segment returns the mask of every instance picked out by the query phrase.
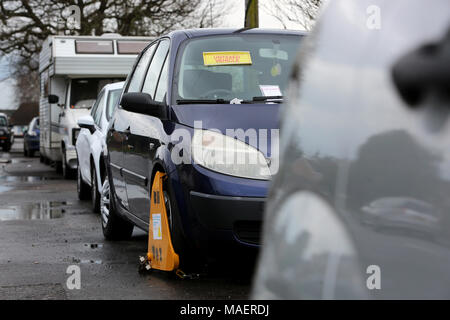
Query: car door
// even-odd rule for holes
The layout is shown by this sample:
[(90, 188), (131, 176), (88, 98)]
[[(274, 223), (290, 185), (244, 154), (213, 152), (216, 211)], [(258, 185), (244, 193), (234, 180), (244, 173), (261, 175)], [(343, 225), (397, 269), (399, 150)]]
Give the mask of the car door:
[[(78, 161), (80, 166), (80, 170), (83, 178), (86, 181), (90, 181), (90, 152), (92, 137), (92, 135), (88, 129), (81, 128), (79, 136), (77, 140), (77, 151)], [(102, 102), (105, 93), (104, 90), (99, 93), (97, 100), (92, 108), (90, 114), (94, 120), (98, 109)]]
[[(149, 212), (149, 188), (150, 170), (149, 166), (152, 162), (155, 152), (160, 140), (159, 134), (163, 129), (161, 120), (155, 117), (139, 114), (129, 112), (130, 126), (130, 132), (125, 149), (125, 164), (124, 173), (129, 204), (131, 212), (141, 220), (148, 224)], [(169, 50), (170, 42), (168, 39), (161, 39), (148, 68), (141, 91), (150, 94), (153, 98), (157, 89), (161, 73)]]
[[(99, 166), (98, 159), (102, 149), (102, 141), (104, 137), (103, 130), (103, 115), (105, 111), (105, 107), (110, 95), (111, 91), (105, 89), (96, 111), (93, 117), (96, 129), (94, 133), (91, 134), (89, 147), (90, 147), (90, 155), (94, 160), (95, 170), (99, 171), (98, 164)], [(98, 179), (101, 178), (97, 176), (97, 181), (102, 181)]]
[[(128, 141), (130, 137), (130, 124), (134, 121), (133, 114), (127, 111), (123, 110), (119, 104), (112, 120), (112, 123), (108, 132), (107, 140), (110, 163), (111, 173), (116, 196), (122, 206), (128, 210), (129, 208), (128, 198), (124, 175), (125, 158), (124, 154), (128, 148)], [(157, 41), (148, 47), (140, 56), (138, 61), (135, 66), (131, 76), (126, 85), (124, 92), (139, 92), (142, 86), (147, 68), (157, 44)]]

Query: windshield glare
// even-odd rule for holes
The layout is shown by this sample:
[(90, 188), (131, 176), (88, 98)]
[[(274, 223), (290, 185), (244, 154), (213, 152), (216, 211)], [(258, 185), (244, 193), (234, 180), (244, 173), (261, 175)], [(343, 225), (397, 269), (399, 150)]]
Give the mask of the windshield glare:
[(283, 95), (287, 85), (291, 68), (294, 61), (301, 36), (289, 35), (247, 35), (238, 34), (234, 35), (208, 37), (190, 40), (182, 50), (177, 67), (174, 82), (174, 94), (175, 100), (196, 99), (200, 100), (209, 99), (223, 99), (229, 101), (236, 98), (242, 100), (251, 100), (255, 97)]

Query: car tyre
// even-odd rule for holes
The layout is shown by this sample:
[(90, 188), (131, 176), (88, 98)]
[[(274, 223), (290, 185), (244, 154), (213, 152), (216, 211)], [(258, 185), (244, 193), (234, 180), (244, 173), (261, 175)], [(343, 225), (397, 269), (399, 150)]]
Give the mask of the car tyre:
[(89, 200), (91, 193), (91, 191), (89, 185), (85, 183), (82, 179), (81, 173), (80, 166), (78, 166), (77, 173), (77, 188), (78, 198), (81, 200)]
[(5, 152), (9, 152), (11, 148), (11, 144), (10, 143), (6, 143), (3, 147), (3, 151)]
[(113, 192), (112, 192), (109, 181), (108, 176), (106, 176), (102, 187), (100, 202), (101, 221), (103, 234), (106, 240), (125, 240), (130, 238), (132, 234), (134, 226), (133, 224), (119, 216), (116, 212)]
[(91, 170), (91, 180), (92, 184), (91, 189), (91, 195), (93, 210), (93, 212), (98, 213), (100, 212), (100, 194), (98, 190), (98, 186), (96, 170), (94, 165), (92, 165)]

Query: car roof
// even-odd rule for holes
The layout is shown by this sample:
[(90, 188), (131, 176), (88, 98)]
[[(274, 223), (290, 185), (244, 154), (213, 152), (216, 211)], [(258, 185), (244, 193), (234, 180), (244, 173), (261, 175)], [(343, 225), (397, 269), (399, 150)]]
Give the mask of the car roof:
[(108, 84), (104, 86), (104, 89), (109, 90), (122, 89), (124, 85), (125, 81), (120, 81), (122, 82), (117, 82)]
[(291, 35), (295, 35), (299, 36), (308, 34), (306, 31), (295, 30), (275, 29), (253, 28), (203, 28), (199, 29), (191, 29), (179, 30), (171, 32), (168, 36), (172, 36), (180, 34), (180, 33), (185, 35), (189, 38), (193, 38), (205, 36), (218, 35), (244, 34), (252, 34)]

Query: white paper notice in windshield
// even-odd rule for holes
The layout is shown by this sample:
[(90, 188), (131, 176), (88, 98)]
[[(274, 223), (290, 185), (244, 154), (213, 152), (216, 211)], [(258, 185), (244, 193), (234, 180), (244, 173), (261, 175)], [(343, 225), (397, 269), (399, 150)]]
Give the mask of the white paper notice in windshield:
[(263, 96), (282, 96), (281, 90), (280, 89), (278, 85), (259, 85), (260, 89)]

